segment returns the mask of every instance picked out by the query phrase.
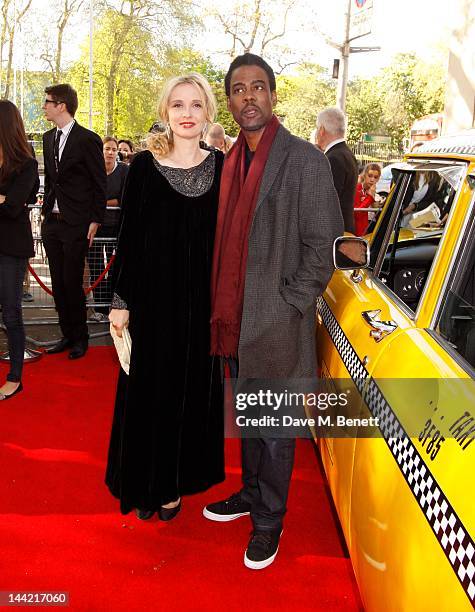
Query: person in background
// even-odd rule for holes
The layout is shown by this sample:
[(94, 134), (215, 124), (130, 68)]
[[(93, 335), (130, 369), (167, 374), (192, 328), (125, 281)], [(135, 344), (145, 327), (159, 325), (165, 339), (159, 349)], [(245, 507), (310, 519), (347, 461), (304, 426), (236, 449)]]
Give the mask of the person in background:
[(226, 153), (226, 136), (225, 131), (222, 125), (218, 123), (213, 123), (208, 129), (205, 140), (208, 145)]
[(33, 240), (27, 204), (36, 202), (36, 196), (39, 186), (38, 165), (26, 136), (22, 119), (17, 107), (8, 100), (0, 100), (0, 304), (7, 336), (10, 359), (10, 369), (5, 382), (0, 385), (0, 400), (7, 400), (22, 391), (22, 372), (24, 359), (25, 337), (22, 315), (22, 303), (23, 282), (29, 258), (34, 256)]
[(23, 286), (22, 301), (26, 303), (30, 303), (34, 301), (34, 298), (31, 292), (31, 280), (29, 271), (27, 266), (27, 269), (25, 275)]
[(228, 153), (234, 144), (235, 143), (235, 139), (227, 134), (225, 136), (225, 153)]
[(166, 132), (166, 126), (163, 122), (159, 121), (155, 121), (148, 130), (149, 134), (164, 133)]
[(101, 139), (97, 134), (79, 125), (74, 117), (78, 107), (77, 93), (68, 83), (46, 87), (43, 107), (45, 118), (56, 126), (43, 135), (43, 144), (45, 171), (45, 191), (43, 209), (42, 237), (51, 273), (53, 294), (63, 336), (47, 353), (60, 353), (70, 348), (69, 359), (83, 358), (88, 348), (88, 335), (86, 303), (83, 287), (83, 278), (86, 256), (104, 216), (106, 205), (106, 174)]
[[(118, 233), (121, 202), (123, 190), (129, 167), (124, 163), (117, 160), (118, 142), (114, 137), (106, 136), (103, 140), (103, 151), (107, 176), (107, 187), (106, 191), (107, 205), (103, 223), (96, 234), (96, 238), (117, 238)], [(88, 252), (87, 258), (90, 270), (90, 283), (92, 286), (104, 271), (114, 252), (115, 244), (111, 242), (94, 241)], [(101, 280), (98, 286), (94, 291), (95, 302), (107, 303), (107, 306), (96, 306), (95, 311), (89, 318), (100, 322), (108, 320), (107, 316), (112, 298), (112, 266), (106, 277)]]
[(354, 233), (354, 222), (353, 205), (358, 177), (358, 164), (352, 152), (345, 142), (346, 118), (343, 112), (339, 108), (333, 107), (322, 110), (317, 117), (317, 144), (327, 157), (331, 167), (335, 187), (337, 192), (344, 221), (345, 231)]
[[(130, 168), (123, 197), (123, 210), (117, 252), (113, 306), (109, 318), (117, 335), (121, 335), (125, 326), (129, 327), (132, 345), (129, 377), (122, 369), (119, 377), (106, 474), (106, 483), (112, 494), (119, 499), (122, 514), (135, 509), (138, 519), (148, 520), (157, 512), (161, 520), (170, 521), (180, 512), (182, 496), (202, 491), (224, 479), (224, 439), (220, 361), (210, 356), (210, 275), (223, 153), (199, 146), (206, 124), (214, 121), (216, 105), (210, 85), (200, 74), (192, 74), (172, 79), (165, 85), (159, 105), (160, 116), (167, 129), (150, 134), (146, 141), (147, 149), (138, 154)], [(153, 289), (159, 286), (159, 296)]]
[[(376, 196), (376, 185), (381, 175), (381, 169), (378, 163), (370, 163), (365, 166), (362, 177), (362, 182), (357, 183), (354, 201), (354, 208), (369, 208), (375, 206)], [(368, 211), (354, 212), (355, 228), (355, 236), (361, 236), (367, 233), (369, 222)]]
[(118, 154), (120, 161), (128, 165), (130, 164), (134, 156), (134, 147), (132, 141), (127, 139), (118, 140)]

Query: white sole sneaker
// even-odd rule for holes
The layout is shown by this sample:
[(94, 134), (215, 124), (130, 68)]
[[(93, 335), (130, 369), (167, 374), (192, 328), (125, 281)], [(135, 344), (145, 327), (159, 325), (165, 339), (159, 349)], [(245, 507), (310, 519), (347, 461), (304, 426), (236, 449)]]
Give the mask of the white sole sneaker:
[(203, 516), (209, 520), (220, 522), (227, 522), (235, 520), (241, 517), (250, 515), (250, 512), (239, 513), (233, 514), (224, 515), (211, 512), (205, 507), (203, 510)]
[(276, 552), (270, 557), (262, 561), (253, 561), (247, 558), (247, 551), (245, 552), (244, 559), (244, 564), (248, 569), (258, 570), (263, 569), (267, 567), (272, 564), (276, 557), (279, 549), (278, 546)]
[[(247, 557), (247, 550), (245, 551), (244, 558), (244, 564), (248, 569), (258, 570), (263, 569), (267, 567), (272, 564), (276, 557), (279, 550), (279, 544), (274, 554), (268, 558), (261, 561), (253, 561)], [(280, 538), (283, 533), (283, 529), (280, 534)]]

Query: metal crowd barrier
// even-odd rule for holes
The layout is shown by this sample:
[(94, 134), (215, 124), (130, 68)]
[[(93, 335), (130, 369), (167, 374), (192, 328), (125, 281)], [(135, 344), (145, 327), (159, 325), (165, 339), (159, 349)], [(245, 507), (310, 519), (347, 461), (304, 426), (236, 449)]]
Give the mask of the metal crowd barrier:
[[(41, 236), (41, 204), (30, 205), (30, 219), (33, 235), (35, 255), (29, 261), (29, 265), (24, 279), (23, 292), (24, 298), (22, 302), (24, 325), (27, 327), (39, 325), (51, 325), (58, 324), (58, 318), (55, 310), (49, 266)], [(113, 261), (117, 242), (117, 238), (95, 238), (86, 258), (83, 284), (86, 297), (88, 323), (92, 326), (108, 322), (107, 315), (99, 313), (95, 308), (106, 309), (110, 306), (112, 294), (111, 281)], [(56, 340), (46, 341), (40, 341), (27, 334), (27, 341), (35, 346), (46, 347), (54, 344)], [(105, 330), (89, 333), (91, 338), (105, 336), (109, 333), (108, 326)], [(41, 312), (51, 310), (51, 313)], [(0, 328), (4, 329), (3, 323)]]

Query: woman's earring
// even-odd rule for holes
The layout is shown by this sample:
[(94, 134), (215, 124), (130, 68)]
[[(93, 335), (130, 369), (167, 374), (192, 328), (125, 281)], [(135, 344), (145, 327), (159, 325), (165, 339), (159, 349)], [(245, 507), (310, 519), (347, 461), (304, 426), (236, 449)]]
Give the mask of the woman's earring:
[(167, 123), (165, 129), (165, 133), (168, 140), (170, 141), (172, 137), (172, 133), (171, 128), (169, 123)]
[(201, 139), (204, 140), (207, 132), (208, 126), (208, 125), (209, 124), (205, 123), (202, 130), (201, 135)]

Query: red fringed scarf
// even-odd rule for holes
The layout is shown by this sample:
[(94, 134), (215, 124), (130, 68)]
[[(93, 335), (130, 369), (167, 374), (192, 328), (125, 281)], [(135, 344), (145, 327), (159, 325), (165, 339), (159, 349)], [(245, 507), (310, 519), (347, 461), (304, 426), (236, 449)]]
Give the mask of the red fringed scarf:
[(262, 178), (271, 147), (280, 124), (274, 115), (263, 132), (246, 177), (245, 170), (245, 157), (246, 143), (242, 131), (225, 160), (221, 180), (211, 282), (211, 354), (229, 357), (237, 357), (243, 304), (249, 234)]

